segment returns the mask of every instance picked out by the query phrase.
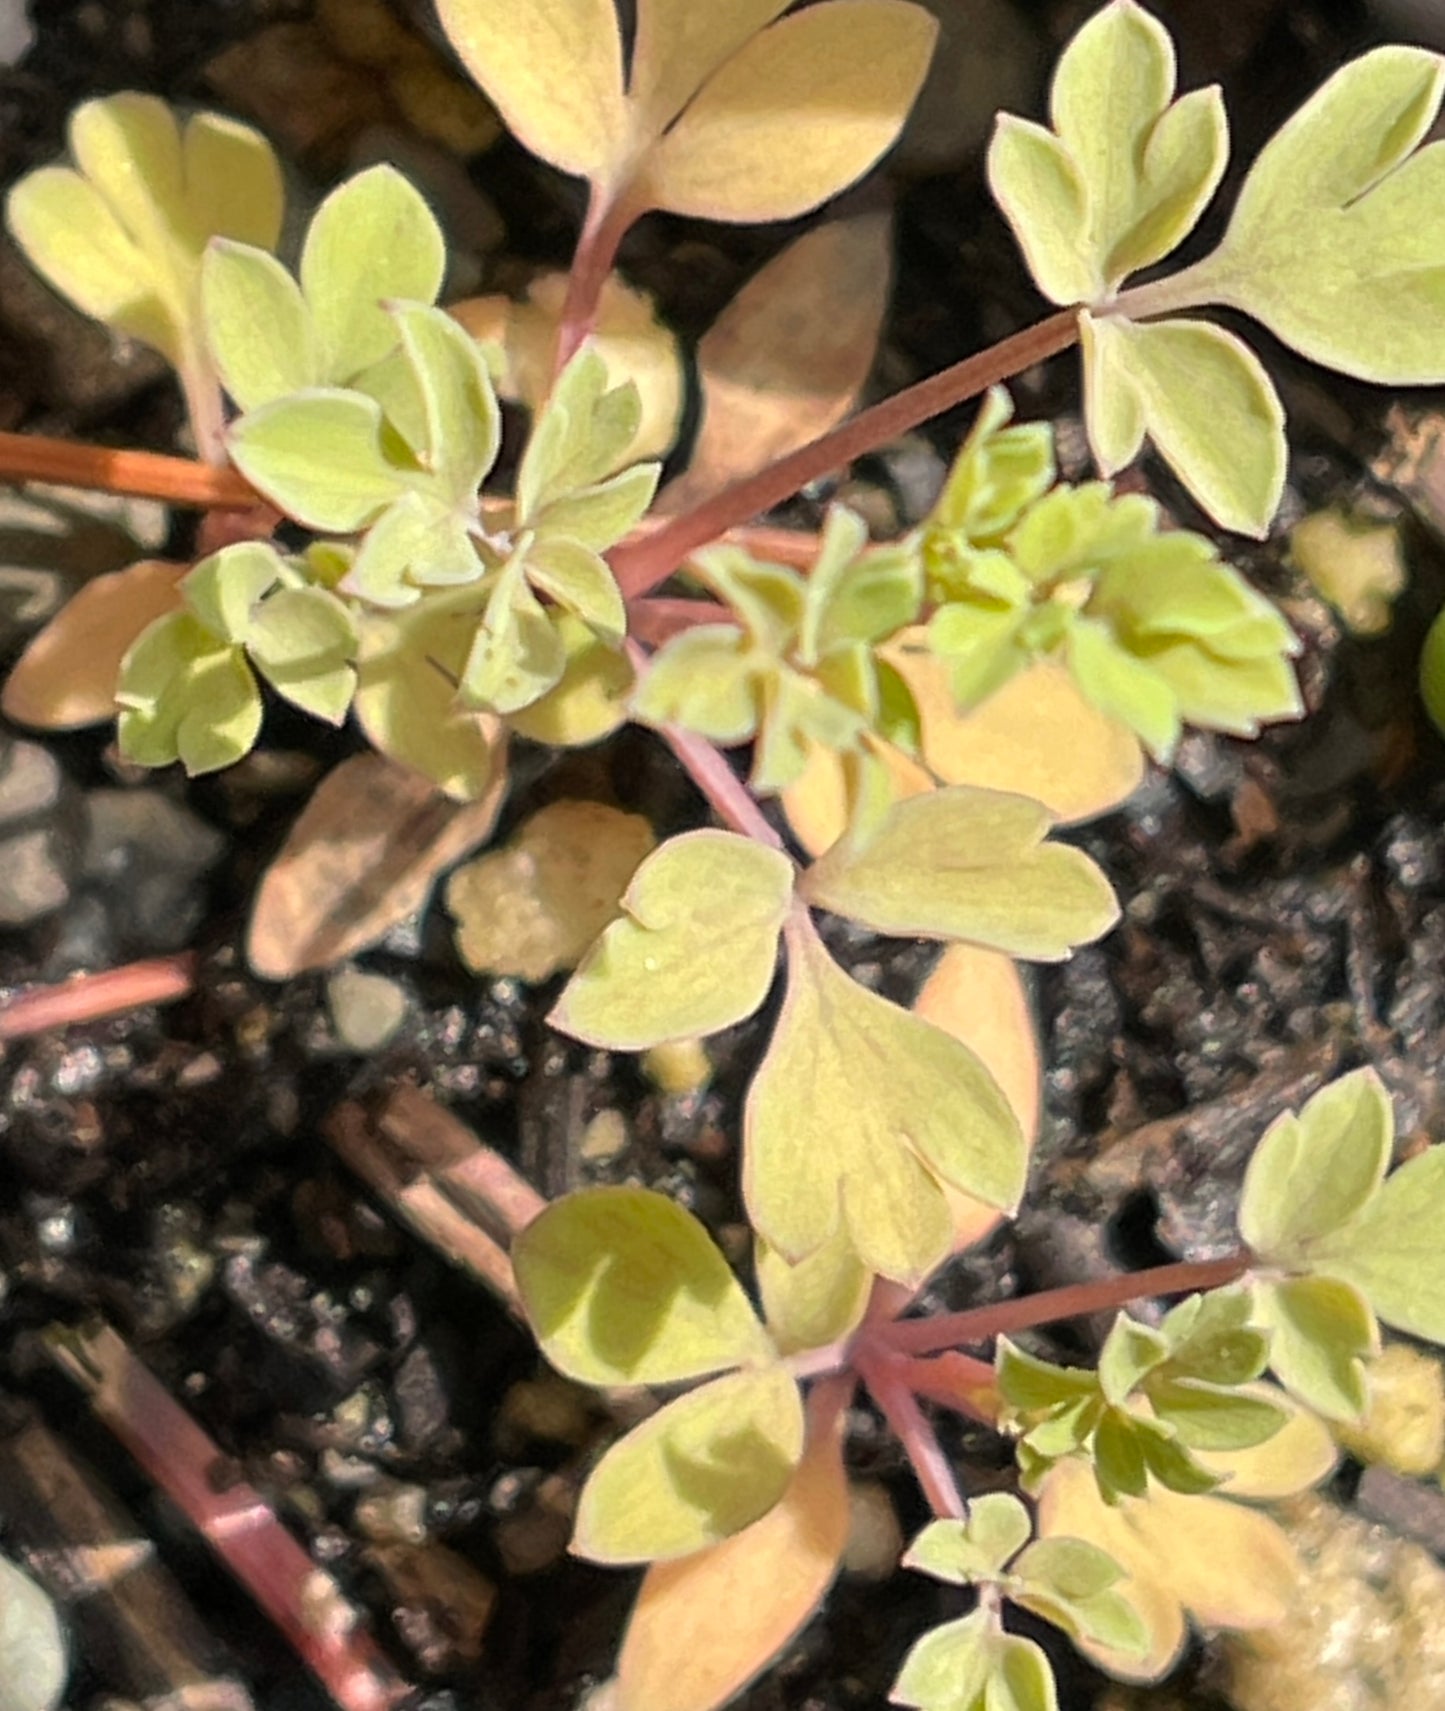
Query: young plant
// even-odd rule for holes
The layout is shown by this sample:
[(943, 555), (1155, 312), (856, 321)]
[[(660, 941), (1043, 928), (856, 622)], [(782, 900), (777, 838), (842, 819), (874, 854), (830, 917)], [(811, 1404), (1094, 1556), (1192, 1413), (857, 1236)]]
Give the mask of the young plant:
[[(1039, 1711), (1055, 1701), (1045, 1654), (1001, 1625), (1006, 1598), (1045, 1615), (1120, 1674), (1159, 1675), (1179, 1649), (1184, 1613), (1241, 1623), (1278, 1613), (1289, 1555), (1274, 1525), (1231, 1499), (1285, 1489), (1267, 1450), (1288, 1437), (1300, 1484), (1324, 1475), (1333, 1454), (1317, 1419), (1360, 1412), (1379, 1319), (1419, 1336), (1445, 1338), (1445, 1280), (1425, 1220), (1440, 1155), (1430, 1151), (1384, 1179), (1392, 1138), (1384, 1093), (1367, 1073), (1345, 1079), (1266, 1135), (1246, 1183), (1239, 1254), (924, 1321), (900, 1316), (930, 1274), (1024, 1193), (1029, 1136), (980, 1047), (866, 988), (831, 954), (825, 917), (990, 958), (1058, 959), (1109, 929), (1119, 909), (1097, 866), (1056, 841), (1030, 774), (953, 784), (936, 760), (938, 719), (981, 722), (1023, 684), (1123, 745), (1126, 788), (1144, 750), (1166, 761), (1186, 724), (1244, 735), (1301, 711), (1290, 628), (1205, 539), (1109, 481), (1150, 440), (1216, 524), (1263, 536), (1284, 482), (1283, 411), (1256, 356), (1196, 309), (1241, 309), (1306, 354), (1371, 380), (1445, 380), (1445, 228), (1434, 218), (1445, 153), (1422, 143), (1445, 89), (1436, 55), (1383, 48), (1342, 69), (1259, 154), (1217, 251), (1131, 289), (1191, 232), (1223, 176), (1228, 131), (1218, 90), (1176, 94), (1169, 35), (1132, 0), (1112, 0), (1066, 46), (1053, 81), (1050, 128), (1004, 116), (989, 152), (989, 179), (1043, 292), (1065, 312), (778, 455), (762, 469), (723, 433), (663, 505), (637, 387), (591, 345), (621, 235), (650, 208), (737, 221), (795, 216), (862, 174), (894, 140), (925, 70), (935, 25), (907, 0), (826, 0), (785, 17), (786, 0), (639, 0), (629, 60), (611, 0), (442, 0), (441, 18), (460, 55), (527, 147), (590, 184), (588, 213), (548, 350), (526, 385), (506, 355), (438, 307), (445, 245), (422, 198), (386, 167), (335, 190), (311, 221), (295, 278), (268, 251), (281, 215), (275, 163), (218, 121), (193, 120), (185, 140), (155, 104), (125, 96), (83, 108), (71, 140), (85, 176), (48, 168), (11, 194), (11, 230), (53, 284), (118, 327), (152, 336), (183, 374), (199, 444), (216, 451), (215, 376), (238, 407), (223, 446), (258, 505), (194, 568), (155, 567), (61, 613), (19, 665), (6, 707), (77, 710), (45, 681), (83, 668), (93, 716), (95, 657), (114, 663), (121, 749), (142, 764), (228, 765), (258, 740), (267, 690), (336, 725), (352, 713), (414, 804), (417, 771), (490, 825), (504, 789), (507, 732), (558, 745), (594, 742), (630, 718), (661, 734), (723, 824), (674, 835), (646, 856), (552, 1012), (554, 1026), (597, 1046), (638, 1052), (706, 1037), (760, 1012), (784, 962), (777, 1020), (743, 1101), (742, 1194), (755, 1235), (761, 1317), (691, 1216), (635, 1187), (569, 1197), (542, 1214), (517, 1242), (515, 1268), (540, 1344), (560, 1370), (597, 1385), (706, 1383), (666, 1404), (598, 1462), (579, 1512), (577, 1548), (608, 1562), (653, 1562), (620, 1668), (628, 1711), (655, 1711), (685, 1635), (706, 1627), (715, 1578), (759, 1573), (782, 1590), (759, 1620), (701, 1644), (683, 1706), (705, 1711), (758, 1669), (821, 1597), (838, 1559), (842, 1411), (861, 1382), (902, 1439), (940, 1521), (915, 1544), (911, 1565), (979, 1590), (976, 1611), (919, 1643), (897, 1693), (925, 1711)], [(748, 533), (757, 514), (908, 427), (986, 392), (979, 418), (925, 522), (888, 542), (839, 504), (813, 539)], [(1003, 380), (1079, 340), (1088, 432), (1104, 480), (1060, 484), (1048, 427), (1013, 424)], [(1017, 1440), (1021, 1489), (1037, 1497), (1041, 1540), (1011, 1494), (966, 1509), (920, 1400), (959, 1410)], [(1048, 1365), (1004, 1334), (1159, 1294), (1186, 1296), (1157, 1328), (1121, 1316), (1094, 1372)], [(1251, 1605), (1151, 1566), (1161, 1538), (1251, 1536), (1267, 1584)], [(234, 146), (266, 217), (208, 203), (185, 172), (192, 138)], [(495, 374), (535, 403), (512, 486), (492, 486), (502, 447)], [(759, 802), (779, 795), (814, 861), (795, 860)], [(312, 538), (294, 553), (270, 544), (277, 513)], [(720, 749), (752, 745), (746, 786)]]

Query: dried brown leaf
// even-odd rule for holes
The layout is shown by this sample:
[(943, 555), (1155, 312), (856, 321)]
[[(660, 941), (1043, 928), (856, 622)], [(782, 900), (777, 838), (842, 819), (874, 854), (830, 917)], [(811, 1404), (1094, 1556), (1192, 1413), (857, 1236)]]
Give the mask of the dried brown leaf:
[(507, 769), (499, 752), (491, 781), (482, 797), (467, 803), (450, 802), (423, 776), (373, 753), (352, 757), (331, 772), (318, 789), (262, 880), (250, 923), (247, 949), (251, 967), (264, 978), (281, 980), (307, 970), (326, 967), (371, 945), (421, 907), (436, 877), (484, 841), (493, 828), (507, 789)]
[(872, 366), (889, 294), (893, 222), (888, 212), (873, 212), (821, 225), (792, 243), (753, 277), (702, 339), (697, 355), (704, 414), (688, 471), (666, 489), (654, 511), (676, 512), (820, 436), (850, 412)]

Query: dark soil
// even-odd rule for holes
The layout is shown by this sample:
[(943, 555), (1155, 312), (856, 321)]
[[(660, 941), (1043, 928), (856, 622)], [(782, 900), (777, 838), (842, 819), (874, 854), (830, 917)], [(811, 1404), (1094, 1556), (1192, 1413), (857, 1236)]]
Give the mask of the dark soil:
[[(736, 1106), (762, 1025), (723, 1039), (714, 1091), (692, 1101), (660, 1097), (633, 1065), (561, 1040), (542, 1020), (554, 993), (466, 976), (438, 906), (361, 960), (406, 988), (410, 1018), (398, 1040), (368, 1060), (339, 1046), (319, 976), (271, 986), (248, 975), (240, 949), (248, 900), (316, 775), (353, 746), (277, 714), (265, 741), (288, 765), (197, 783), (158, 781), (224, 839), (210, 875), (160, 912), (139, 907), (144, 871), (77, 881), (70, 909), (0, 940), (0, 987), (195, 944), (201, 969), (190, 999), (6, 1047), (0, 1085), (0, 1542), (45, 1569), (45, 1547), (83, 1536), (86, 1503), (56, 1498), (73, 1460), (125, 1509), (118, 1537), (154, 1540), (195, 1619), (165, 1582), (155, 1600), (69, 1588), (78, 1659), (68, 1703), (217, 1699), (216, 1682), (239, 1684), (264, 1711), (324, 1705), (292, 1654), (88, 1412), (46, 1353), (52, 1330), (105, 1315), (355, 1598), (420, 1704), (546, 1710), (577, 1705), (607, 1675), (635, 1581), (565, 1558), (557, 1511), (601, 1425), (543, 1376), (535, 1351), (498, 1305), (384, 1215), (320, 1139), (328, 1112), (413, 1077), (551, 1194), (583, 1181), (641, 1179), (677, 1193), (728, 1240), (737, 1237)], [(1406, 521), (1414, 579), (1385, 640), (1352, 641), (1283, 563), (1279, 539), (1241, 558), (1305, 634), (1309, 720), (1250, 745), (1198, 736), (1120, 812), (1081, 833), (1124, 900), (1124, 925), (1036, 983), (1049, 1074), (1035, 1193), (1018, 1225), (938, 1280), (931, 1294), (953, 1305), (1226, 1247), (1243, 1158), (1267, 1120), (1342, 1069), (1373, 1061), (1390, 1085), (1405, 1134), (1438, 1129), (1436, 1075), (1445, 1038), (1445, 756), (1414, 704), (1414, 658), (1444, 586), (1440, 541), (1403, 492), (1374, 481), (1391, 399), (1266, 351), (1290, 406), (1294, 459), (1283, 524), (1326, 501), (1361, 499)], [(0, 80), (0, 168), (7, 180), (59, 151), (66, 111), (84, 96), (126, 86), (211, 102), (204, 69), (225, 44), (308, 14), (306, 0), (35, 0), (36, 47)], [(899, 284), (879, 371), (889, 387), (941, 366), (1040, 313), (972, 156), (947, 175), (898, 183)], [(1171, 8), (1185, 83), (1224, 79), (1240, 159), (1318, 79), (1369, 38), (1356, 0), (1264, 0), (1230, 9), (1231, 28), (1183, 1)], [(745, 1701), (752, 1711), (836, 1711), (880, 1704), (911, 1638), (952, 1606), (945, 1592), (901, 1573), (880, 1584), (846, 1577), (786, 1659)], [(169, 383), (142, 368), (133, 386), (84, 389), (42, 327), (13, 328), (0, 357), (0, 423), (172, 450), (180, 414)], [(633, 236), (623, 262), (693, 334), (783, 235), (653, 222)], [(627, 736), (599, 753), (525, 767), (502, 830), (558, 794), (610, 795), (669, 831), (701, 820), (701, 804), (650, 742)], [(576, 198), (506, 142), (470, 164), (508, 231), (504, 261), (563, 261)], [(887, 1482), (906, 1532), (924, 1518), (921, 1501), (887, 1434), (860, 1412), (848, 1448), (854, 1470)], [(69, 802), (133, 779), (100, 733), (53, 741)], [(1021, 385), (1024, 410), (1056, 418), (1066, 458), (1080, 446), (1074, 364), (1060, 361)], [(848, 954), (888, 990), (907, 991), (927, 972), (927, 952), (858, 941)], [(578, 1147), (587, 1120), (609, 1106), (627, 1113), (631, 1145), (599, 1165)], [(1086, 7), (1059, 0), (1026, 8), (1039, 22), (1039, 67)], [(916, 514), (904, 462), (886, 453), (857, 473)], [(1065, 1707), (1087, 1711), (1098, 1681), (1061, 1652)], [(959, 1434), (967, 1478), (996, 1478), (997, 1449)], [(965, 414), (933, 425), (911, 462), (955, 447)], [(1190, 526), (1202, 522), (1152, 463), (1143, 476)], [(176, 517), (170, 550), (184, 552), (192, 519)], [(35, 1456), (52, 1482), (26, 1483)], [(1185, 1673), (1207, 1683), (1202, 1650)]]

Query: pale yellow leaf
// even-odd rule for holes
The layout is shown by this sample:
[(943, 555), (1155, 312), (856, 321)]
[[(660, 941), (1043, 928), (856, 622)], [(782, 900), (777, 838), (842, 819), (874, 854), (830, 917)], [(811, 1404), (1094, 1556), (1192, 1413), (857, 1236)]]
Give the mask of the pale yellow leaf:
[(99, 575), (84, 585), (31, 641), (6, 682), (0, 705), (6, 716), (23, 724), (54, 730), (74, 729), (116, 716), (115, 690), (122, 660), (132, 643), (153, 621), (180, 608), (179, 582), (191, 566), (145, 559), (120, 571)]
[(447, 37), (469, 72), (500, 112), (508, 127), (529, 150), (563, 170), (596, 181), (606, 181), (616, 165), (628, 122), (623, 87), (621, 39), (613, 0), (445, 0), (438, 0), (437, 10)]
[(342, 762), (317, 789), (261, 882), (248, 931), (247, 952), (252, 969), (263, 978), (282, 980), (306, 970), (326, 967), (372, 944), (423, 905), (435, 879), (489, 836), (507, 791), (506, 767), (499, 753), (491, 785), (481, 799), (461, 805), (447, 800), (426, 778), (378, 755), (365, 753)]
[(632, 59), (629, 93), (644, 114), (648, 131), (658, 135), (697, 91), (702, 82), (753, 35), (785, 10), (792, 0), (724, 0), (720, 3), (701, 3), (697, 0), (642, 0), (637, 9), (637, 30)]
[(892, 216), (876, 211), (821, 225), (794, 241), (750, 279), (701, 340), (696, 354), (703, 415), (687, 471), (666, 489), (653, 509), (658, 512), (678, 511), (819, 437), (851, 411), (872, 367), (889, 296), (892, 256)]
[(841, 1418), (832, 1430), (812, 1436), (788, 1488), (776, 1506), (748, 1528), (706, 1551), (647, 1570), (619, 1654), (617, 1711), (714, 1711), (728, 1702), (787, 1644), (821, 1601), (836, 1572), (847, 1539), (849, 1516), (847, 1485), (841, 1458)]
[(1273, 1384), (1262, 1383), (1246, 1387), (1245, 1394), (1259, 1397), (1286, 1411), (1289, 1419), (1275, 1435), (1248, 1449), (1225, 1452), (1193, 1451), (1199, 1461), (1212, 1473), (1228, 1477), (1221, 1493), (1239, 1499), (1267, 1502), (1293, 1496), (1327, 1478), (1339, 1461), (1339, 1450), (1327, 1425), (1317, 1416)]
[(1064, 824), (1095, 818), (1127, 799), (1143, 776), (1143, 753), (1125, 725), (1102, 714), (1085, 699), (1067, 670), (1055, 661), (1037, 661), (966, 715), (955, 708), (944, 663), (924, 652), (911, 650), (907, 633), (886, 654), (908, 683), (922, 714), (922, 759), (945, 783), (966, 783), (1019, 792), (1043, 803)]
[[(1020, 971), (1014, 961), (1002, 953), (967, 944), (948, 945), (913, 1005), (914, 1013), (963, 1041), (985, 1065), (1014, 1111), (1030, 1152), (1037, 1138), (1042, 1086), (1040, 1053), (1034, 1017)], [(944, 1185), (954, 1224), (954, 1249), (959, 1252), (982, 1241), (1001, 1221), (1001, 1212)]]
[[(848, 797), (844, 760), (839, 753), (816, 744), (808, 744), (808, 758), (802, 775), (782, 792), (782, 805), (795, 838), (809, 855), (819, 856), (842, 836), (848, 825)], [(934, 776), (910, 756), (891, 745), (880, 745), (877, 751), (886, 766), (896, 801), (935, 788)]]
[(848, 1335), (860, 1322), (869, 1300), (873, 1278), (859, 1260), (841, 1225), (832, 1238), (796, 1264), (791, 1263), (760, 1235), (755, 1238), (754, 1259), (757, 1282), (768, 1328), (782, 1354), (817, 1348)]
[(790, 218), (812, 209), (863, 175), (895, 141), (925, 75), (938, 29), (935, 20), (906, 0), (823, 0), (757, 34), (709, 79), (645, 162), (636, 190), (644, 205), (705, 218), (749, 222)]

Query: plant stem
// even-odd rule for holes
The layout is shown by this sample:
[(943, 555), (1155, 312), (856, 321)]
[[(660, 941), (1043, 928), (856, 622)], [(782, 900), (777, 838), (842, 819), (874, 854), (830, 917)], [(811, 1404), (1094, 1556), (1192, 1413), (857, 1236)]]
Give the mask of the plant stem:
[(649, 536), (619, 545), (609, 556), (623, 594), (630, 599), (646, 593), (666, 578), (691, 552), (784, 501), (826, 473), (899, 437), (927, 420), (1073, 345), (1077, 339), (1077, 311), (1066, 309), (870, 407), (824, 435), (754, 475), (737, 482), (676, 517)]
[[(783, 850), (782, 837), (766, 819), (747, 787), (733, 772), (724, 755), (707, 740), (679, 726), (660, 727), (660, 733), (720, 819), (732, 830), (773, 849)], [(637, 643), (629, 640), (627, 647), (634, 669), (640, 673), (646, 666), (646, 655)]]
[(55, 984), (33, 987), (0, 1002), (0, 1041), (23, 1038), (51, 1028), (123, 1014), (144, 1005), (170, 1002), (185, 996), (193, 989), (197, 958), (189, 951), (140, 961), (98, 973), (80, 974)]
[(1184, 1294), (1225, 1286), (1244, 1276), (1255, 1262), (1252, 1254), (1243, 1251), (1219, 1260), (1178, 1263), (1064, 1287), (956, 1313), (898, 1322), (875, 1331), (875, 1340), (902, 1354), (926, 1355), (963, 1345), (979, 1344), (1002, 1334), (1124, 1306), (1136, 1300), (1163, 1295)]
[(858, 1356), (857, 1371), (907, 1453), (920, 1484), (936, 1516), (963, 1519), (967, 1511), (951, 1467), (930, 1423), (925, 1417), (898, 1363), (882, 1350)]
[(621, 241), (638, 215), (625, 193), (607, 202), (605, 187), (594, 184), (591, 189), (587, 216), (574, 253), (558, 334), (553, 376), (554, 380), (591, 332), (596, 324), (602, 292), (612, 270)]
[(899, 1371), (915, 1394), (993, 1428), (997, 1427), (997, 1408), (989, 1405), (979, 1397), (996, 1397), (994, 1369), (990, 1363), (954, 1350), (947, 1350), (940, 1354), (928, 1357), (909, 1357)]
[(34, 480), (145, 497), (178, 504), (217, 509), (245, 509), (256, 506), (259, 495), (237, 471), (168, 455), (85, 444), (44, 436), (0, 432), (0, 478), (12, 481)]

